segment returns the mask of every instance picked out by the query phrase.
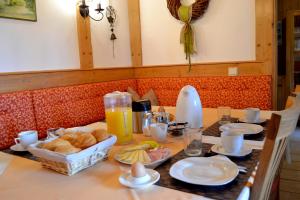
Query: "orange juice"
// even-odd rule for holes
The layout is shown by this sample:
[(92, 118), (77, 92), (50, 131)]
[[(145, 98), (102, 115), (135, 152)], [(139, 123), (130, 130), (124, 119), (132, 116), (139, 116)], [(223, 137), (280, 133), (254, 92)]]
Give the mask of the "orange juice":
[(106, 109), (105, 112), (107, 125), (107, 129), (108, 133), (110, 133), (116, 135), (118, 144), (126, 144), (132, 141), (132, 111), (131, 107), (116, 107), (114, 108)]

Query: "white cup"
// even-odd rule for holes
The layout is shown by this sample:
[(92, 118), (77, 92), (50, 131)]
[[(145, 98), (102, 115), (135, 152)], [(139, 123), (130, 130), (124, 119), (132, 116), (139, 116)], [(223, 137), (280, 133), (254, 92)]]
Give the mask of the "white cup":
[(149, 126), (149, 127), (151, 135), (156, 141), (161, 142), (165, 142), (167, 137), (167, 133), (168, 125), (163, 123), (154, 123)]
[(245, 119), (247, 122), (254, 123), (259, 121), (260, 117), (260, 109), (258, 108), (246, 108), (245, 111)]
[(38, 132), (34, 130), (29, 130), (31, 131), (25, 131), (18, 133), (18, 138), (15, 138), (15, 143), (18, 144), (20, 144), (25, 150), (28, 146), (28, 145), (36, 143), (38, 140)]
[(231, 153), (235, 154), (240, 152), (243, 146), (244, 142), (243, 134), (240, 134), (238, 131), (234, 130), (226, 130), (228, 131), (223, 131), (221, 134), (221, 142), (222, 146), (227, 153)]

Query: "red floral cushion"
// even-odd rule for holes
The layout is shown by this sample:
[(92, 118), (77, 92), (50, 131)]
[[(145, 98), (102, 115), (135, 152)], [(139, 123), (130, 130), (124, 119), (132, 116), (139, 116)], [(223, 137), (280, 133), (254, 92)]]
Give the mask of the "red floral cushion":
[(177, 98), (181, 88), (186, 85), (193, 85), (197, 90), (201, 99), (203, 107), (216, 107), (225, 105), (234, 108), (257, 107), (261, 109), (271, 109), (272, 105), (271, 99), (271, 88), (272, 84), (271, 76), (264, 75), (266, 76), (242, 76), (230, 77), (226, 76), (218, 77), (191, 77), (169, 78), (157, 78), (137, 79), (138, 94), (143, 94), (152, 88), (158, 98), (160, 105), (169, 106), (175, 106)]
[(103, 96), (107, 93), (118, 90), (121, 91), (126, 91), (128, 86), (136, 88), (136, 80), (122, 80), (120, 81), (114, 81), (97, 83), (80, 85), (63, 87), (37, 90), (33, 91), (33, 96), (36, 119), (37, 119), (37, 128), (41, 137), (46, 136), (46, 130), (50, 128), (65, 127), (71, 127), (84, 125), (104, 119), (105, 116), (103, 100)]
[(271, 76), (245, 76), (229, 77), (225, 76), (223, 77), (192, 77), (170, 78), (151, 78), (132, 80), (125, 80), (96, 83), (64, 87), (18, 92), (6, 94), (0, 94), (0, 149), (7, 148), (12, 145), (18, 132), (25, 130), (33, 129), (39, 131), (39, 137), (45, 137), (47, 128), (58, 127), (70, 127), (84, 125), (104, 119), (104, 114), (103, 96), (107, 93), (117, 90), (122, 91), (126, 91), (128, 87), (133, 87), (141, 96), (151, 89), (154, 90), (158, 98), (160, 105), (171, 106), (175, 106), (177, 97), (181, 88), (188, 84), (194, 86), (199, 92), (203, 107), (216, 107), (226, 105), (234, 108), (257, 107), (264, 109), (271, 109)]
[(33, 108), (32, 101), (32, 95), (28, 90), (23, 92), (17, 92), (5, 94), (0, 94), (0, 149), (5, 149), (9, 147), (14, 144), (14, 138), (17, 137), (17, 133), (22, 131), (29, 130), (35, 130), (36, 126)]

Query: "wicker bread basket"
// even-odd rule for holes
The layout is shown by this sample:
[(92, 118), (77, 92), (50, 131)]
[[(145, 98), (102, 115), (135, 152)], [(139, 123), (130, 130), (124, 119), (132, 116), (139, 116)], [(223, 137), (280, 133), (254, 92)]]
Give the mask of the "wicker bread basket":
[[(79, 152), (69, 155), (65, 155), (44, 149), (39, 148), (39, 143), (34, 144), (29, 146), (29, 152), (36, 156), (41, 163), (43, 167), (54, 170), (62, 174), (69, 175), (69, 176), (73, 175), (82, 170), (89, 167), (102, 160), (106, 158), (110, 149), (116, 141), (116, 137), (112, 135), (107, 139)], [(47, 140), (43, 142), (48, 142), (54, 139), (54, 138)]]

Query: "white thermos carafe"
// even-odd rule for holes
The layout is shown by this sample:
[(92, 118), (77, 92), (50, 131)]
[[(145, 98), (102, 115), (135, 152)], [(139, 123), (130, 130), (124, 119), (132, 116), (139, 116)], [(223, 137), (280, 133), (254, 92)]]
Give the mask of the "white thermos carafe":
[(178, 96), (176, 104), (176, 122), (180, 123), (183, 122), (188, 122), (188, 125), (192, 128), (199, 128), (203, 127), (203, 123), (202, 118), (203, 114), (202, 113), (202, 106), (201, 101), (199, 95), (197, 91), (193, 86), (187, 85), (182, 88)]

